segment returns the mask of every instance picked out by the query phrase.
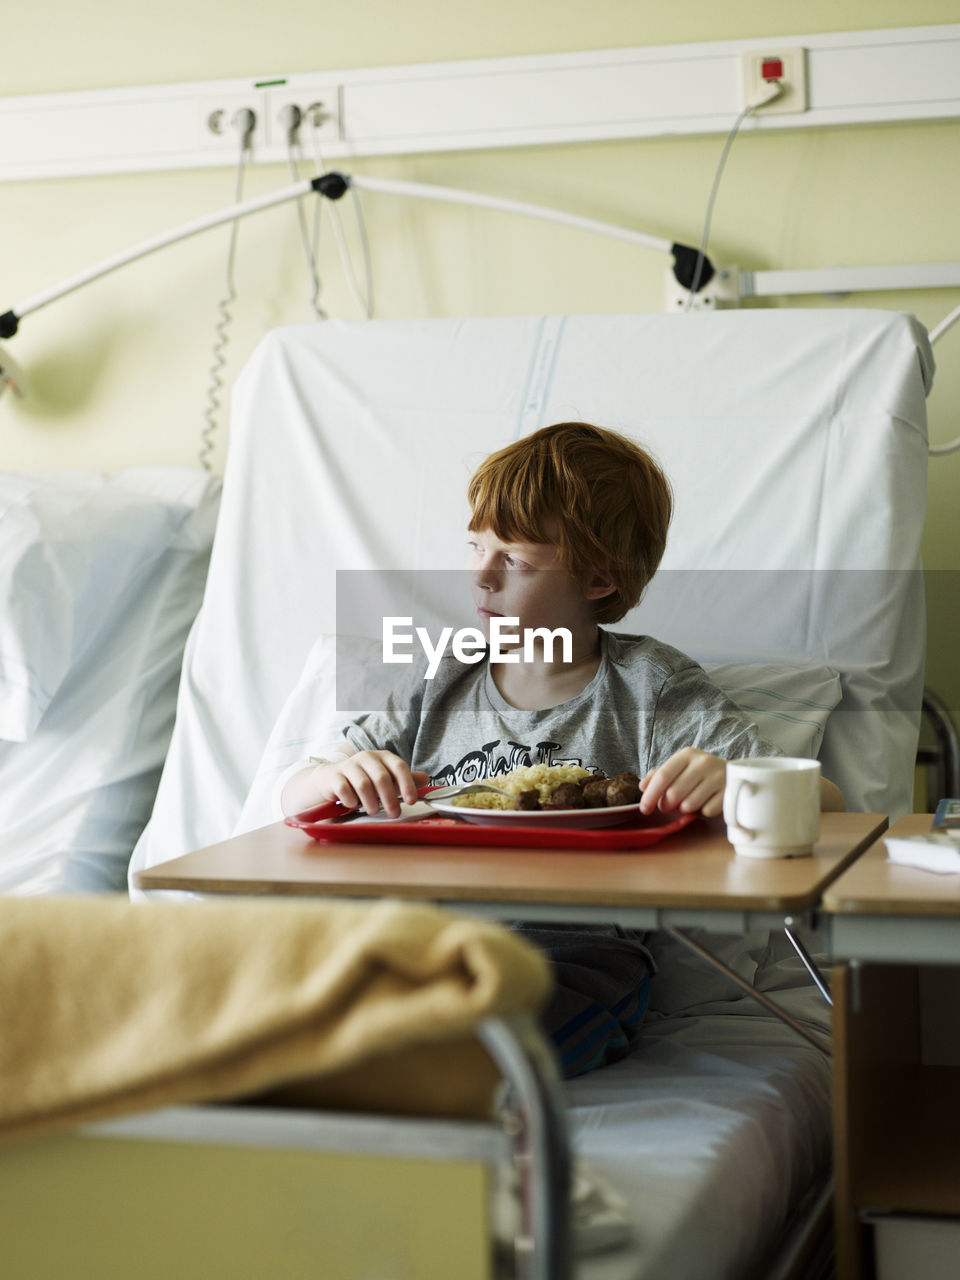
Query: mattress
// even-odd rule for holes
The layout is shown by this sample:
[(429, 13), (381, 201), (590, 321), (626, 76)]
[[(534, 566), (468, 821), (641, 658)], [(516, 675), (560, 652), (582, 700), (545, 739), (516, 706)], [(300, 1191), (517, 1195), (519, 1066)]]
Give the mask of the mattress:
[[(830, 1157), (830, 1059), (722, 979), (661, 934), (651, 938), (669, 994), (658, 997), (656, 978), (652, 1000), (664, 1008), (651, 1010), (638, 1048), (630, 1058), (566, 1084), (574, 1146), (577, 1156), (617, 1187), (631, 1225), (629, 1241), (617, 1248), (580, 1258), (577, 1280), (742, 1280), (776, 1249), (798, 1199), (828, 1176)], [(744, 940), (700, 934), (700, 939), (812, 1029), (828, 1030), (830, 1011), (782, 940), (758, 934)]]

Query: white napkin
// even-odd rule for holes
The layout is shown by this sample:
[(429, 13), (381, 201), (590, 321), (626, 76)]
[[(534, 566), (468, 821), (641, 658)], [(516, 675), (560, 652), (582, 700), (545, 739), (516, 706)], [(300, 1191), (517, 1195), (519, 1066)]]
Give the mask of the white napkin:
[(885, 839), (888, 859), (897, 863), (939, 873), (960, 873), (960, 838), (944, 833), (921, 833), (910, 837), (889, 837)]

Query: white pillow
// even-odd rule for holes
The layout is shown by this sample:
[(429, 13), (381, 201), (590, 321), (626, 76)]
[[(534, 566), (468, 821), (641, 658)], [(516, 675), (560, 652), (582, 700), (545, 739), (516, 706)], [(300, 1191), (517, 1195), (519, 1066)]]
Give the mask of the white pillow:
[(0, 743), (0, 894), (124, 890), (128, 858), (151, 811), (172, 729), (184, 642), (201, 603), (218, 507), (220, 480), (196, 469), (153, 467), (128, 470), (113, 476), (71, 471), (0, 477), (0, 491), (6, 504), (0, 524), (8, 596), (0, 621), (5, 642), (22, 645), (31, 669), (26, 680), (12, 661), (4, 665), (3, 739)]
[(743, 663), (704, 664), (704, 670), (758, 726), (763, 736), (790, 756), (815, 758), (819, 756), (825, 725), (830, 714), (842, 699), (842, 686), (838, 671), (826, 666), (799, 667), (775, 664)]
[(65, 470), (61, 472), (0, 474), (0, 691), (0, 738), (23, 743), (34, 733), (71, 667), (104, 630), (113, 628), (130, 584), (147, 568), (167, 542), (177, 523), (172, 505), (117, 478), (91, 472)]
[[(371, 696), (383, 671), (381, 642), (369, 638), (322, 635), (313, 645), (297, 685), (287, 699), (268, 740), (233, 834), (281, 819), (278, 797), (287, 776), (310, 755), (320, 755), (342, 738), (342, 727), (376, 702)], [(830, 668), (728, 663), (704, 666), (711, 678), (756, 722), (763, 736), (790, 756), (817, 756), (827, 718), (842, 696), (839, 675)], [(336, 710), (339, 706), (356, 705), (358, 710)]]

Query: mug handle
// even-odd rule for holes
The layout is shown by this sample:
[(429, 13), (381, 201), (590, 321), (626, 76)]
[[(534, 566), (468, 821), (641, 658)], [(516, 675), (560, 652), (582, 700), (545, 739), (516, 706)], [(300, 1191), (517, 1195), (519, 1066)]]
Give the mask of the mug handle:
[(741, 831), (747, 836), (752, 839), (756, 837), (756, 830), (748, 828), (742, 825), (738, 817), (738, 806), (741, 793), (746, 788), (750, 794), (757, 792), (756, 784), (742, 778), (737, 784), (734, 794), (731, 808), (732, 814), (732, 824), (736, 829)]

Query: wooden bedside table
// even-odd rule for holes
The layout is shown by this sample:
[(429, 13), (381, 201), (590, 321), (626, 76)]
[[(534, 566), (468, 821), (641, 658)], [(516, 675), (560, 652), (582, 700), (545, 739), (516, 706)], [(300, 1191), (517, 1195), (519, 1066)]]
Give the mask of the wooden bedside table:
[(824, 813), (820, 838), (811, 857), (765, 860), (737, 857), (720, 824), (700, 821), (646, 849), (607, 852), (521, 848), (314, 842), (303, 832), (278, 822), (137, 872), (133, 881), (140, 890), (186, 890), (198, 893), (278, 894), (362, 898), (390, 896), (464, 905), (501, 918), (547, 919), (591, 922), (608, 921), (647, 929), (689, 923), (736, 933), (754, 927), (781, 927), (785, 916), (801, 916), (818, 908), (824, 891), (887, 827), (882, 814)]
[[(825, 890), (822, 906), (829, 912), (833, 957), (848, 961), (833, 970), (837, 1280), (864, 1280), (873, 1275), (873, 1256), (882, 1268), (898, 1267), (897, 1257), (907, 1254), (912, 1280), (960, 1275), (960, 876), (927, 872), (889, 862), (881, 838)], [(932, 814), (902, 817), (889, 829), (892, 836), (929, 831)], [(932, 1260), (924, 1270), (923, 1254), (950, 1257), (943, 1270)]]

